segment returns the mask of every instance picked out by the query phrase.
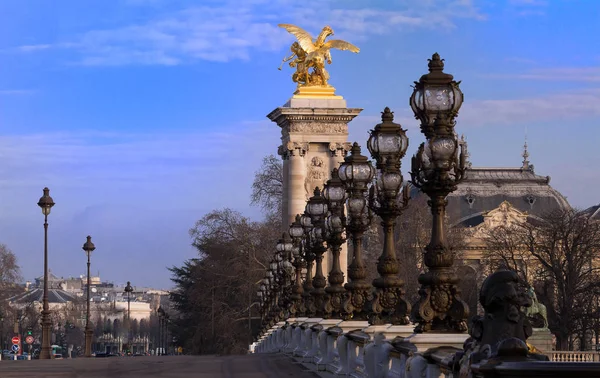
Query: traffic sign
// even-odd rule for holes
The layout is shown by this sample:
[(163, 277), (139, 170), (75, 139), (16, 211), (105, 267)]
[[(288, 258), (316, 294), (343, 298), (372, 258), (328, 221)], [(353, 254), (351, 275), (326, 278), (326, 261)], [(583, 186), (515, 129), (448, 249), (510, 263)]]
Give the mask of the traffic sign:
[(16, 336), (15, 335), (12, 339), (12, 343), (15, 344), (19, 344), (20, 342), (20, 337)]
[(12, 351), (17, 352), (18, 352), (20, 348), (18, 344), (13, 344), (12, 347)]
[(33, 344), (34, 340), (33, 336), (27, 336), (25, 339), (26, 343), (29, 344)]

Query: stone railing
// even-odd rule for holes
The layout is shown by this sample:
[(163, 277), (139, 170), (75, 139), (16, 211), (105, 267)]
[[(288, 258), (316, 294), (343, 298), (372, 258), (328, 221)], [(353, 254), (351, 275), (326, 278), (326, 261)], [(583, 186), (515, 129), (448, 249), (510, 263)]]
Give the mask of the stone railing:
[(600, 353), (592, 351), (553, 351), (547, 354), (551, 361), (556, 362), (600, 362)]
[[(284, 353), (303, 363), (314, 366), (314, 370), (321, 372), (328, 372), (340, 377), (369, 378), (449, 378), (458, 377), (455, 354), (462, 351), (462, 344), (469, 335), (463, 334), (410, 334), (398, 335), (398, 330), (393, 331), (393, 326), (377, 326), (377, 333), (365, 322), (298, 318), (279, 323), (266, 332), (253, 346), (254, 353)], [(600, 353), (594, 352), (549, 352), (550, 362), (532, 361), (496, 361), (471, 365), (474, 378), (501, 377), (596, 377), (600, 375)]]

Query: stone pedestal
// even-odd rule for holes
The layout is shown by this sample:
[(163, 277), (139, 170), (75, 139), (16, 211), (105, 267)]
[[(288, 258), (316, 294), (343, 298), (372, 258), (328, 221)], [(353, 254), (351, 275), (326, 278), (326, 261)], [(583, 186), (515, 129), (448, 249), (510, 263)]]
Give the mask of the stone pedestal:
[(533, 328), (533, 334), (527, 340), (528, 343), (538, 349), (543, 353), (549, 353), (553, 351), (553, 346), (552, 335), (549, 329), (539, 328)]
[(386, 339), (390, 341), (397, 337), (408, 337), (414, 334), (415, 325), (395, 325), (388, 324), (384, 325), (371, 325), (362, 330), (373, 337), (375, 334), (382, 333)]
[(413, 334), (404, 338), (404, 342), (410, 345), (415, 352), (423, 352), (431, 348), (446, 346), (454, 347), (459, 349), (463, 349), (463, 342), (470, 337), (467, 333), (423, 333)]
[[(315, 187), (323, 188), (324, 183), (330, 178), (331, 170), (340, 165), (351, 146), (348, 140), (348, 123), (363, 110), (358, 108), (347, 108), (345, 100), (340, 96), (336, 96), (332, 87), (324, 88), (316, 87), (314, 88), (300, 88), (286, 104), (272, 111), (267, 117), (280, 127), (282, 144), (278, 151), (284, 160), (283, 165), (283, 232), (287, 232), (296, 215), (304, 212), (306, 202), (313, 194)], [(340, 263), (346, 281), (348, 260), (346, 243), (341, 250)], [(329, 251), (323, 261), (323, 274), (327, 276), (331, 266), (331, 255)]]
[(340, 328), (344, 331), (342, 332), (345, 333), (349, 332), (353, 330), (362, 330), (368, 327), (369, 325), (367, 321), (355, 321), (349, 320), (351, 321), (343, 321), (336, 326)]

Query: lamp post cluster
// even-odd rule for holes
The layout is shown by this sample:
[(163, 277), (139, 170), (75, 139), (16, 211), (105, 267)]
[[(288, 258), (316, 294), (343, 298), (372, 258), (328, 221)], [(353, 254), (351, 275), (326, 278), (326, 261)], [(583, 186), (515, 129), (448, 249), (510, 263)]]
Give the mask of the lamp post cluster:
[[(402, 183), (401, 162), (407, 151), (408, 139), (404, 129), (394, 121), (393, 111), (386, 107), (382, 114), (382, 122), (371, 129), (367, 144), (374, 166), (362, 153), (358, 143), (354, 143), (349, 154), (338, 168), (334, 168), (322, 191), (317, 187), (307, 203), (304, 213), (297, 215), (289, 230), (281, 238), (258, 291), (264, 330), (289, 317), (314, 317), (338, 319), (368, 320), (371, 325), (385, 324), (402, 325), (416, 322), (416, 332), (441, 331), (464, 332), (469, 308), (460, 298), (459, 281), (453, 269), (454, 255), (447, 242), (444, 221), (447, 195), (453, 191), (466, 173), (466, 153), (454, 132), (455, 119), (463, 101), (463, 95), (452, 75), (443, 72), (444, 62), (436, 52), (429, 61), (429, 73), (422, 76), (415, 84), (410, 104), (415, 116), (421, 123), (421, 130), (426, 138), (411, 161), (411, 183), (428, 196), (433, 218), (431, 241), (424, 250), (424, 262), (428, 270), (419, 276), (419, 301), (412, 307), (405, 299), (404, 283), (399, 274), (400, 264), (397, 255), (394, 229), (397, 219), (408, 205), (410, 188)], [(384, 236), (383, 249), (377, 263), (378, 277), (371, 283), (366, 281), (366, 267), (362, 254), (363, 235), (372, 221), (374, 214), (380, 218)], [(347, 238), (353, 245), (352, 259), (348, 269), (348, 282), (343, 286), (344, 278), (340, 265), (340, 250)], [(322, 267), (322, 260), (329, 249), (332, 256), (332, 264), (326, 280)]]
[[(55, 204), (52, 198), (49, 194), (49, 190), (47, 187), (43, 189), (43, 195), (38, 202), (44, 216), (44, 274), (43, 295), (41, 313), (42, 334), (40, 359), (51, 359), (51, 341), (52, 321), (50, 315), (48, 296), (48, 232), (48, 217), (52, 208)], [(87, 282), (85, 328), (84, 332), (85, 336), (85, 346), (84, 357), (92, 357), (92, 348), (93, 328), (90, 319), (91, 268), (91, 254), (96, 248), (92, 241), (92, 237), (88, 235), (85, 242), (82, 247), (86, 254), (87, 260)], [(127, 295), (128, 305), (127, 321), (129, 330), (130, 324), (130, 295), (133, 290), (128, 280), (125, 290)]]
[(158, 349), (157, 354), (160, 355), (168, 355), (169, 335), (169, 330), (170, 318), (168, 313), (160, 305), (157, 310), (157, 314), (159, 325), (158, 345)]

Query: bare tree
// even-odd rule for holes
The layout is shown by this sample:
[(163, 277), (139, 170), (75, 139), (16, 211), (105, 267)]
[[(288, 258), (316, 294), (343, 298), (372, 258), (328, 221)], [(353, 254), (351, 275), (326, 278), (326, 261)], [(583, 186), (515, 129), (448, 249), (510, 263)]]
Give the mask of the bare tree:
[(204, 216), (190, 232), (193, 239), (193, 244), (198, 250), (199, 258), (186, 261), (183, 266), (170, 268), (173, 275), (172, 279), (176, 286), (171, 295), (176, 317), (174, 321), (173, 335), (185, 349), (194, 353), (246, 353), (250, 334), (252, 309), (258, 300), (256, 295), (257, 283), (262, 277), (279, 235), (279, 228), (268, 222), (254, 222), (229, 209), (214, 211)]
[(547, 306), (549, 328), (557, 336), (557, 347), (563, 351), (574, 347), (573, 341), (579, 337), (580, 347), (585, 347), (586, 334), (593, 326), (593, 316), (597, 317), (599, 311), (597, 302), (593, 300), (595, 295), (600, 295), (600, 269), (598, 255), (600, 251), (600, 224), (581, 211), (572, 209), (562, 209), (547, 213), (538, 220), (531, 219), (527, 222), (491, 231), (485, 239), (488, 243), (487, 260), (492, 264), (503, 264), (521, 274), (525, 280), (532, 282), (539, 300)]
[(4, 301), (8, 298), (23, 290), (17, 287), (17, 283), (21, 282), (20, 266), (17, 263), (17, 259), (14, 253), (4, 244), (0, 244), (0, 313), (6, 305)]
[(263, 158), (262, 165), (260, 169), (255, 173), (255, 177), (252, 185), (251, 204), (260, 206), (267, 215), (276, 216), (281, 217), (282, 212), (283, 180), (283, 167), (281, 159), (271, 154)]

